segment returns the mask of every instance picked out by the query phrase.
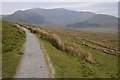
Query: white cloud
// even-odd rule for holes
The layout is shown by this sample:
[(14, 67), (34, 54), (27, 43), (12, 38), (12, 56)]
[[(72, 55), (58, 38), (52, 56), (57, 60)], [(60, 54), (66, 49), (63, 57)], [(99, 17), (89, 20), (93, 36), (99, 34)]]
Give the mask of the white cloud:
[(14, 2), (10, 3), (12, 2), (7, 2), (6, 4), (6, 1), (3, 5), (3, 14), (9, 14), (15, 12), (17, 10), (23, 10), (33, 8), (44, 8), (48, 9), (57, 8), (64, 8), (72, 10), (81, 11), (88, 11), (100, 14), (108, 14), (116, 16), (118, 15), (117, 12), (118, 14), (117, 10), (118, 12), (117, 7), (118, 7), (117, 4), (119, 3), (115, 2), (114, 3), (112, 2), (39, 2), (35, 3), (37, 2), (32, 3), (34, 2), (30, 2), (16, 3)]
[(52, 7), (60, 7), (73, 8), (79, 8), (77, 7), (82, 8), (84, 8), (92, 6), (92, 4), (88, 3), (90, 4), (86, 3), (75, 3), (68, 5), (64, 5), (58, 6), (60, 5), (54, 6)]
[(93, 12), (99, 14), (107, 14), (111, 15), (118, 16), (118, 4), (117, 6), (118, 3), (113, 2), (115, 3), (111, 2), (106, 2), (102, 3), (104, 2), (99, 3), (101, 2), (97, 3), (99, 2), (95, 3), (97, 2), (91, 3), (86, 3), (78, 2), (80, 3), (66, 4), (68, 5), (64, 4), (60, 5), (60, 4), (52, 6), (53, 7), (48, 7), (51, 8), (62, 8), (60, 7), (72, 10), (81, 11), (88, 11)]

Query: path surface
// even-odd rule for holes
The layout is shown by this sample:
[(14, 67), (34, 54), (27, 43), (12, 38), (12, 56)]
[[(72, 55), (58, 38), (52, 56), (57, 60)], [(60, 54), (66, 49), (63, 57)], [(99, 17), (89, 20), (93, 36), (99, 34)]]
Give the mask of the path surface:
[(24, 53), (21, 60), (20, 65), (18, 68), (17, 72), (16, 73), (15, 78), (48, 78), (48, 71), (46, 63), (44, 58), (44, 54), (42, 52), (38, 41), (36, 37), (36, 36), (29, 32), (30, 31), (25, 28), (22, 28), (25, 30), (26, 34), (26, 42), (24, 46)]

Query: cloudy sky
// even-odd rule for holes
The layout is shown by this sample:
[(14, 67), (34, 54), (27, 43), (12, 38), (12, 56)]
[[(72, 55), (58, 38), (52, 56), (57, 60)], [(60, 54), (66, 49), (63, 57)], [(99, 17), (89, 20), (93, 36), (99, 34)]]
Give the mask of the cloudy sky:
[[(113, 0), (110, 0), (108, 1), (110, 2), (102, 2), (104, 1), (100, 2), (96, 2), (93, 0), (95, 2), (87, 2), (89, 1), (84, 2), (80, 2), (81, 1), (79, 0), (79, 2), (75, 2), (76, 1), (72, 2), (74, 0), (71, 0), (71, 2), (65, 2), (61, 1), (62, 2), (56, 2), (54, 0), (50, 0), (55, 2), (45, 2), (47, 0), (44, 0), (44, 2), (41, 1), (41, 2), (35, 2), (36, 1), (34, 0), (34, 2), (14, 2), (15, 1), (11, 2), (6, 2), (9, 0), (4, 0), (4, 2), (2, 4), (2, 12), (0, 14), (11, 14), (16, 11), (19, 10), (24, 10), (32, 8), (43, 8), (47, 9), (58, 8), (65, 8), (70, 10), (81, 11), (88, 11), (100, 14), (107, 14), (117, 16), (118, 14), (118, 0), (115, 0), (114, 1), (116, 1), (116, 2), (114, 2), (113, 2)], [(100, 0), (96, 0), (98, 1)]]
[(118, 2), (120, 0), (2, 0), (5, 2), (36, 2), (34, 1), (39, 2)]

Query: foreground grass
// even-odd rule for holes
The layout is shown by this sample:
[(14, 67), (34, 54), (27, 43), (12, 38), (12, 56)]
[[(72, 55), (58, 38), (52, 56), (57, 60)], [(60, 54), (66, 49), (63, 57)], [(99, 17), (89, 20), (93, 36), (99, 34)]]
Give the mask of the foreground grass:
[[(64, 28), (64, 32), (60, 32), (62, 31), (61, 30), (55, 29), (56, 30), (51, 30), (49, 29), (50, 34), (55, 34), (59, 35), (61, 39), (65, 42), (74, 43), (79, 46), (80, 49), (84, 49), (84, 50), (89, 52), (93, 54), (92, 55), (97, 62), (99, 62), (99, 64), (91, 64), (80, 58), (77, 58), (70, 55), (65, 52), (62, 51), (58, 49), (46, 40), (42, 39), (39, 38), (40, 37), (40, 36), (39, 32), (37, 35), (38, 37), (40, 40), (40, 42), (44, 45), (42, 46), (46, 49), (47, 53), (50, 58), (52, 63), (55, 68), (56, 72), (56, 75), (54, 75), (58, 78), (87, 78), (85, 77), (90, 78), (117, 78), (118, 76), (118, 57), (114, 55), (106, 54), (105, 53), (98, 50), (93, 49), (84, 45), (76, 43), (76, 41), (78, 42), (81, 40), (74, 38), (77, 36), (70, 34), (72, 33), (67, 33), (69, 32), (66, 30)], [(94, 35), (93, 35), (89, 33), (89, 36), (90, 34), (93, 38)], [(77, 30), (72, 30), (72, 32), (74, 32)], [(101, 36), (99, 35), (101, 37), (103, 38), (101, 34)], [(47, 29), (43, 29), (46, 30), (47, 32)], [(112, 42), (110, 45), (113, 44)], [(66, 33), (65, 31), (67, 31)], [(104, 39), (106, 39), (105, 37)]]
[[(45, 30), (43, 32), (37, 31), (39, 32), (34, 31), (37, 29), (38, 31), (38, 28), (35, 29), (36, 26), (35, 25), (33, 29), (33, 27), (29, 25), (31, 28), (30, 30), (34, 33), (36, 33), (39, 39), (40, 39), (40, 43), (44, 45), (43, 46), (46, 50), (46, 52), (50, 58), (52, 63), (55, 68), (56, 73), (55, 76), (55, 77), (60, 78), (96, 78), (117, 78), (118, 76), (118, 56), (116, 55), (109, 54), (105, 53), (101, 50), (98, 50), (88, 46), (81, 44), (84, 42), (90, 42), (86, 40), (88, 40), (99, 43), (102, 45), (110, 47), (110, 49), (113, 48), (117, 48), (117, 35), (112, 33), (102, 32), (103, 33), (98, 32), (84, 31), (71, 29), (61, 28), (54, 28), (44, 27), (40, 27), (41, 30)], [(55, 45), (45, 38), (49, 37), (45, 35), (47, 34), (52, 35), (52, 34), (56, 34), (64, 43), (72, 44), (70, 43), (74, 44), (79, 47), (80, 50), (84, 50), (91, 53), (93, 58), (98, 62), (95, 64), (90, 63), (80, 57), (79, 58), (72, 55), (68, 52), (66, 52), (58, 48)], [(100, 45), (96, 45), (94, 46), (98, 46)], [(31, 29), (32, 29), (34, 30), (32, 31)], [(43, 37), (40, 36), (44, 35), (43, 36)], [(49, 33), (46, 33), (47, 32)], [(43, 33), (45, 34), (42, 34)], [(91, 42), (90, 43), (91, 45)]]
[[(77, 60), (72, 56), (67, 54), (66, 53), (59, 50), (54, 47), (48, 42), (44, 40), (40, 40), (41, 44), (43, 44), (43, 46), (46, 50), (47, 52), (47, 54), (50, 58), (52, 62), (52, 63), (54, 66), (56, 70), (57, 75), (56, 73), (55, 76), (55, 77), (59, 78), (63, 78), (64, 76), (64, 78), (75, 77), (73, 78), (78, 77), (82, 77), (82, 74), (79, 73), (82, 71), (80, 67), (81, 67), (81, 66)], [(48, 48), (46, 49), (46, 47), (50, 47)]]
[(21, 49), (25, 40), (25, 34), (24, 32), (19, 30), (18, 28), (14, 27), (13, 27), (11, 22), (3, 21), (2, 22), (2, 26), (3, 24), (2, 29), (2, 35), (3, 33), (2, 40), (2, 77), (5, 78), (12, 78), (14, 75), (16, 71), (16, 69), (19, 63), (20, 59), (22, 55)]
[(49, 57), (50, 57), (51, 61), (55, 68), (56, 72), (56, 73), (55, 77), (60, 78), (87, 78), (85, 77), (92, 78), (104, 78), (117, 77), (118, 74), (117, 73), (118, 69), (117, 71), (118, 67), (116, 66), (117, 64), (117, 58), (112, 56), (105, 56), (101, 54), (97, 53), (99, 55), (95, 55), (96, 57), (96, 59), (97, 57), (99, 61), (102, 62), (102, 65), (96, 64), (91, 64), (81, 59), (76, 58), (68, 54), (57, 49), (48, 42), (44, 40), (40, 40), (40, 41), (43, 45), (43, 46), (46, 50)]
[(0, 19), (0, 78), (2, 78), (2, 21)]

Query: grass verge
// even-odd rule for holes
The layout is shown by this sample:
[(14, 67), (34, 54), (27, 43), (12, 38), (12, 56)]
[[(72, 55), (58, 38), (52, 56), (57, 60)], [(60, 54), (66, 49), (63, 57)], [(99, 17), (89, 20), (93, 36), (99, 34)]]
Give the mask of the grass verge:
[[(56, 73), (55, 76), (55, 77), (60, 78), (117, 78), (118, 76), (118, 57), (113, 55), (107, 54), (105, 54), (105, 53), (98, 50), (93, 49), (84, 45), (75, 43), (75, 44), (79, 46), (80, 49), (84, 49), (84, 50), (89, 52), (92, 53), (93, 56), (95, 60), (96, 60), (100, 63), (98, 64), (92, 64), (87, 62), (83, 59), (81, 58), (73, 57), (72, 55), (68, 54), (65, 52), (58, 49), (48, 41), (44, 39), (42, 39), (40, 38), (40, 34), (38, 34), (38, 36), (41, 41), (40, 41), (43, 45), (43, 46), (46, 50), (47, 53), (50, 58), (52, 63), (55, 68)], [(75, 36), (71, 36), (69, 41), (69, 35), (65, 35), (64, 36), (65, 32), (63, 34), (61, 33), (51, 31), (53, 32), (51, 33), (54, 33), (60, 36), (61, 36), (62, 40), (66, 41), (67, 42), (72, 43), (77, 41), (79, 40), (75, 40), (77, 39), (73, 37)]]
[[(65, 29), (59, 28), (58, 29), (54, 28), (41, 27), (39, 27), (45, 31), (40, 32), (40, 33), (35, 31), (35, 25), (34, 28), (31, 27), (33, 33), (36, 33), (40, 41), (43, 45), (43, 46), (46, 50), (46, 52), (50, 58), (52, 63), (55, 68), (56, 73), (55, 76), (57, 78), (117, 78), (118, 76), (118, 56), (113, 55), (109, 54), (107, 54), (99, 50), (94, 49), (84, 45), (82, 45), (81, 40), (82, 39), (78, 39), (82, 37), (83, 38), (87, 38), (89, 40), (94, 40), (96, 42), (100, 41), (101, 43), (101, 40), (108, 41), (107, 46), (111, 41), (108, 40), (111, 38), (115, 39), (114, 40), (114, 42), (109, 45), (111, 45), (117, 41), (115, 36), (110, 34), (107, 35), (107, 39), (103, 34), (96, 35), (99, 33), (87, 33), (88, 31), (87, 32), (77, 31), (77, 33), (76, 34), (76, 30)], [(79, 48), (91, 53), (93, 57), (98, 63), (99, 64), (92, 64), (86, 61), (80, 57), (79, 58), (72, 55), (68, 52), (64, 51), (61, 49), (60, 50), (58, 45), (56, 48), (56, 42), (55, 43), (45, 39), (46, 38), (50, 38), (46, 35), (50, 34), (48, 35), (55, 34), (63, 41), (65, 42), (63, 43), (68, 43), (68, 44), (72, 43), (78, 46)], [(59, 40), (56, 41), (58, 41), (57, 43), (59, 43)], [(48, 33), (44, 32), (47, 31)], [(100, 36), (101, 38), (101, 39), (99, 38)], [(90, 36), (85, 36), (88, 35)], [(52, 41), (54, 41), (53, 39)], [(103, 43), (105, 43), (104, 41)]]
[(25, 35), (24, 31), (20, 31), (17, 27), (11, 25), (13, 24), (13, 23), (5, 21), (2, 21), (2, 35), (3, 33), (2, 40), (2, 77), (5, 78), (13, 78), (14, 74), (15, 76), (16, 69), (19, 63), (20, 59), (22, 55), (21, 49), (25, 40)]
[(2, 77), (2, 21), (0, 19), (0, 80)]
[[(98, 59), (102, 64), (103, 65), (95, 64), (91, 64), (79, 58), (76, 58), (70, 55), (65, 52), (61, 51), (57, 49), (48, 42), (42, 39), (40, 39), (40, 41), (43, 45), (43, 46), (46, 50), (47, 53), (50, 58), (52, 63), (55, 68), (56, 73), (55, 76), (57, 78), (106, 78), (117, 77), (118, 75), (117, 71), (118, 67), (114, 65), (117, 65), (117, 58), (114, 56), (115, 57), (106, 55), (105, 56), (102, 54), (98, 52), (97, 54), (94, 54), (95, 58), (99, 58)], [(114, 61), (108, 61), (112, 59)], [(111, 64), (112, 62), (113, 64), (113, 65)]]

